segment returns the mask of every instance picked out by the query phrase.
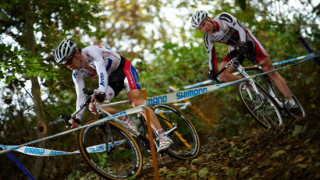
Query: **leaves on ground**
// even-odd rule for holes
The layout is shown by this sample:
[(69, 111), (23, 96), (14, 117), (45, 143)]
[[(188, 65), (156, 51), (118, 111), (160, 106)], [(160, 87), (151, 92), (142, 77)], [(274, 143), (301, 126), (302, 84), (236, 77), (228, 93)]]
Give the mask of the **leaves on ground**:
[[(301, 120), (287, 120), (286, 126), (278, 130), (271, 130), (247, 137), (234, 137), (230, 139), (224, 139), (220, 140), (213, 138), (209, 138), (207, 142), (202, 142), (202, 145), (199, 156), (194, 159), (186, 161), (181, 161), (169, 158), (163, 158), (158, 162), (160, 167), (160, 179), (320, 179), (320, 159), (319, 155), (320, 145), (320, 123), (318, 120), (320, 117), (320, 113), (314, 112)], [(147, 172), (143, 171), (136, 179), (153, 179), (154, 175), (152, 171)], [(153, 168), (144, 166), (144, 169)]]

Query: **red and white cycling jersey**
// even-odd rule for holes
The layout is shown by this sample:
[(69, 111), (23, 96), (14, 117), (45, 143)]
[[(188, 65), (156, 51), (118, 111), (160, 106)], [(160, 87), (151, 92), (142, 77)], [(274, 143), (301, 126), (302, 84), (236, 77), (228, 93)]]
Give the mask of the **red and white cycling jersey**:
[[(205, 43), (209, 57), (209, 66), (210, 70), (214, 70), (217, 71), (217, 62), (215, 48), (214, 43), (217, 42), (223, 43), (227, 45), (229, 52), (235, 49), (236, 46), (238, 46), (239, 42), (246, 42), (248, 47), (248, 52), (254, 56), (258, 62), (268, 56), (267, 52), (264, 49), (253, 34), (240, 22), (236, 18), (231, 15), (227, 13), (221, 13), (211, 21), (216, 25), (216, 31), (210, 34), (204, 33), (204, 39)], [(223, 60), (224, 61), (231, 61), (227, 54)]]
[[(134, 68), (129, 61), (113, 51), (104, 47), (100, 46), (89, 46), (81, 50), (81, 54), (85, 57), (85, 59), (95, 71), (97, 72), (93, 73), (83, 68), (77, 71), (73, 71), (72, 75), (73, 81), (75, 85), (77, 97), (77, 109), (79, 109), (81, 104), (85, 101), (85, 95), (82, 90), (85, 88), (84, 77), (99, 77), (99, 85), (98, 92), (102, 92), (106, 94), (108, 100), (112, 100), (124, 87), (128, 92), (133, 89), (141, 89), (139, 85), (138, 78), (137, 74)], [(81, 119), (84, 111), (84, 109), (79, 113), (78, 113), (76, 118)]]

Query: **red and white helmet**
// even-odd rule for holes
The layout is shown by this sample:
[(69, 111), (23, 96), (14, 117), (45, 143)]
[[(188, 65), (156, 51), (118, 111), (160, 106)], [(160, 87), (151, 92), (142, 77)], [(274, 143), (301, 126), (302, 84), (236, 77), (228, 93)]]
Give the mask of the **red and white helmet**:
[(202, 10), (197, 10), (192, 16), (191, 20), (191, 24), (192, 28), (197, 29), (203, 21), (204, 20), (207, 18), (208, 14), (206, 11)]

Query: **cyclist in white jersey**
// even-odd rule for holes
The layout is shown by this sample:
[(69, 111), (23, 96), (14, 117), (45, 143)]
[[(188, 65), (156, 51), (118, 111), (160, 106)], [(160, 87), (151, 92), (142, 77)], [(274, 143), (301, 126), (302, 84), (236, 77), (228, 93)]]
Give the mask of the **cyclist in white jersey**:
[[(209, 68), (208, 79), (216, 80), (215, 72), (217, 71), (218, 67), (218, 63), (217, 63), (215, 47), (214, 43), (218, 42), (226, 44), (228, 48), (228, 53), (222, 61), (220, 65), (220, 70), (234, 57), (240, 55), (239, 58), (240, 64), (246, 55), (249, 59), (254, 62), (258, 62), (264, 72), (274, 70), (270, 57), (262, 46), (251, 32), (250, 30), (246, 28), (243, 24), (230, 14), (226, 13), (222, 13), (217, 16), (213, 19), (209, 17), (207, 12), (202, 10), (197, 10), (192, 16), (191, 20), (191, 24), (194, 29), (198, 29), (204, 33), (204, 39), (209, 58)], [(281, 92), (286, 98), (290, 108), (296, 109), (298, 106), (293, 99), (290, 92), (288, 87), (285, 81), (282, 77), (278, 72), (275, 72), (267, 74), (275, 83)], [(234, 67), (229, 67), (219, 75), (219, 78), (224, 81), (228, 82), (237, 80), (242, 78), (239, 76), (233, 75)]]
[[(77, 99), (76, 108), (79, 109), (81, 104), (85, 101), (85, 95), (82, 90), (85, 88), (84, 77), (99, 77), (99, 87), (96, 91), (96, 93), (93, 97), (93, 101), (101, 103), (106, 99), (111, 100), (118, 95), (118, 94), (124, 87), (128, 94), (129, 101), (134, 108), (143, 104), (143, 99), (141, 95), (141, 89), (138, 80), (138, 76), (135, 69), (128, 60), (111, 50), (101, 46), (89, 46), (83, 49), (78, 49), (76, 43), (72, 42), (68, 39), (64, 39), (55, 50), (55, 59), (57, 63), (62, 64), (72, 71), (73, 69), (72, 78), (76, 89)], [(164, 132), (154, 112), (150, 109), (149, 109), (152, 128), (156, 131), (160, 138), (160, 142), (158, 151), (166, 150), (173, 142)], [(124, 116), (119, 123), (137, 131), (139, 126), (139, 121), (127, 116)], [(71, 122), (71, 128), (78, 127), (83, 115), (84, 109)], [(96, 108), (91, 101), (89, 108), (92, 113), (97, 114)], [(109, 108), (106, 110), (112, 114), (117, 113), (115, 109)], [(145, 116), (145, 112), (141, 113)]]

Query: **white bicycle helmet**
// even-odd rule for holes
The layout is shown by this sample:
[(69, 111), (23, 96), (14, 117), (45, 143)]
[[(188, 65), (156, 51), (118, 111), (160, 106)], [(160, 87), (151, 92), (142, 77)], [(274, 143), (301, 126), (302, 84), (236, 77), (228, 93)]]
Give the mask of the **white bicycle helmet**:
[(191, 20), (191, 24), (192, 28), (197, 29), (203, 21), (204, 20), (207, 18), (208, 14), (206, 11), (201, 10), (197, 10), (192, 16)]
[(54, 55), (56, 62), (60, 64), (67, 58), (72, 55), (72, 54), (77, 48), (77, 44), (73, 42), (69, 41), (71, 40), (67, 38), (63, 40), (56, 49)]

